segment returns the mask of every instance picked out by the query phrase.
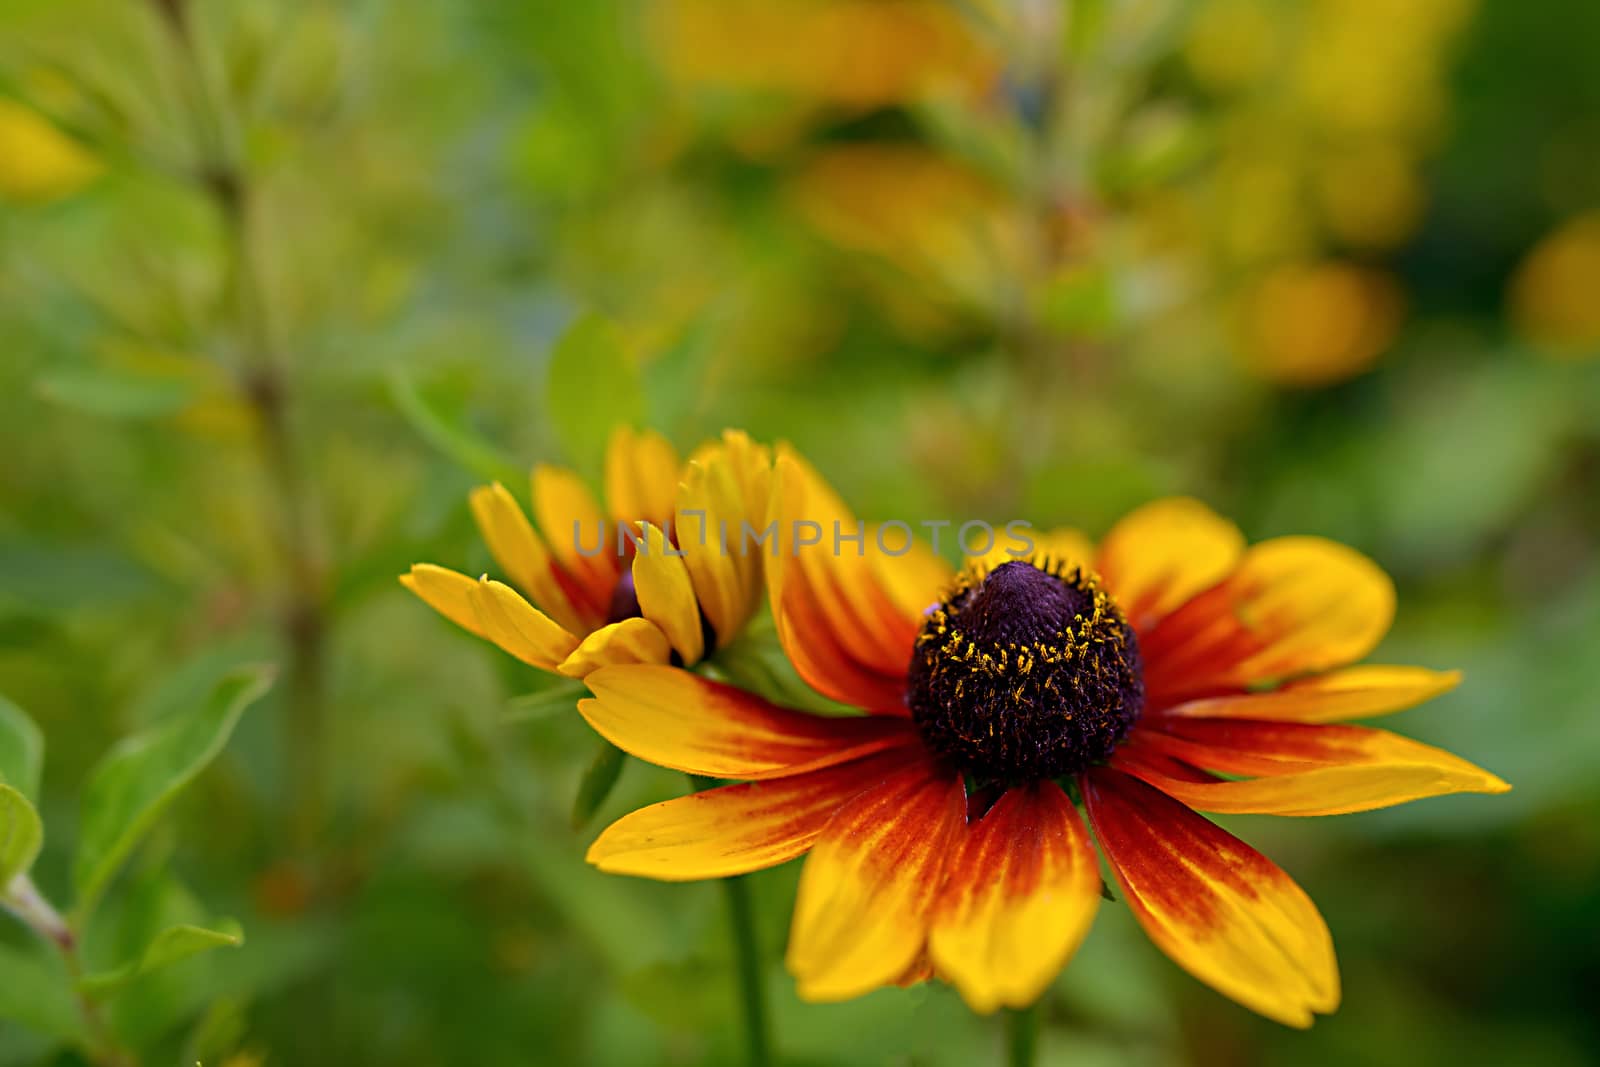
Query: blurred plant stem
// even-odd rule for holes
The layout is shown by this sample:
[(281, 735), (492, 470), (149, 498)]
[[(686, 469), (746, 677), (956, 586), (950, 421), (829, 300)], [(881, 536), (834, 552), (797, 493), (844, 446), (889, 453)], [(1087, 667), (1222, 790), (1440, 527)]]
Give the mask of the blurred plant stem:
[(53, 946), (61, 957), (72, 991), (74, 1003), (83, 1024), (87, 1045), (83, 1051), (90, 1062), (98, 1067), (137, 1067), (137, 1059), (117, 1041), (105, 1020), (99, 1004), (80, 987), (85, 972), (77, 935), (64, 917), (39, 891), (26, 874), (14, 878), (0, 897), (0, 903), (42, 939)]
[(1036, 1061), (1039, 1037), (1039, 1012), (1037, 1004), (1024, 1009), (1006, 1011), (1004, 1016), (1006, 1037), (1007, 1063), (1010, 1067), (1033, 1067)]
[[(744, 1032), (747, 1062), (752, 1067), (767, 1067), (772, 1063), (766, 995), (753, 909), (747, 877), (741, 875), (720, 879), (727, 905), (737, 973), (739, 1006)], [(717, 786), (716, 780), (690, 775), (693, 789), (700, 791)]]
[(1094, 341), (1064, 334), (1050, 319), (1044, 307), (1048, 290), (1073, 254), (1069, 220), (1089, 199), (1082, 176), (1087, 163), (1079, 117), (1074, 110), (1074, 71), (1063, 52), (1064, 18), (1078, 17), (1064, 5), (1037, 5), (1018, 20), (1022, 34), (1013, 44), (1033, 104), (1023, 114), (1029, 134), (1028, 159), (1016, 192), (1028, 224), (1027, 260), (1017, 282), (1008, 320), (1002, 323), (1002, 341), (1022, 383), (1016, 429), (1020, 444), (1014, 451), (1028, 463), (1062, 450), (1076, 451), (1082, 443), (1061, 438), (1076, 433), (1079, 420), (1061, 418), (1062, 410), (1092, 408), (1095, 394), (1103, 389), (1099, 373), (1104, 362)]
[(324, 820), (325, 592), (326, 561), (312, 483), (305, 470), (293, 412), (295, 393), (289, 358), (276, 335), (260, 261), (258, 199), (249, 174), (232, 145), (230, 115), (211, 88), (204, 58), (184, 0), (150, 0), (165, 23), (186, 71), (199, 133), (199, 183), (218, 211), (227, 245), (234, 318), (241, 354), (238, 371), (239, 389), (256, 416), (261, 463), (273, 490), (273, 512), (267, 523), (276, 528), (287, 585), (277, 624), (287, 659), (283, 751), (290, 796), (286, 831), (290, 843), (301, 852), (310, 851)]
[(217, 173), (210, 185), (230, 237), (239, 324), (246, 353), (242, 387), (259, 421), (262, 462), (275, 490), (281, 549), (289, 586), (278, 622), (288, 657), (284, 750), (293, 795), (290, 818), (290, 839), (303, 850), (313, 843), (323, 823), (323, 772), (326, 621), (324, 587), (325, 564), (311, 486), (304, 469), (290, 411), (292, 391), (286, 361), (272, 335), (255, 247), (251, 190), (241, 169)]

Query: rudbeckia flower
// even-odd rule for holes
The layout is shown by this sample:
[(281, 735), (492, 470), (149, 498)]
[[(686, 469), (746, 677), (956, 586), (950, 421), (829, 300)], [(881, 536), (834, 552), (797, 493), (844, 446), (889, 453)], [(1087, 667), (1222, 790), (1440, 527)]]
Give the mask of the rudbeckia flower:
[[(1395, 607), (1392, 582), (1363, 555), (1322, 539), (1290, 536), (1247, 546), (1236, 528), (1191, 499), (1150, 503), (1119, 522), (1097, 548), (1071, 531), (1037, 535), (1026, 558), (977, 558), (953, 576), (928, 553), (823, 543), (767, 558), (769, 594), (780, 639), (800, 675), (821, 694), (867, 713), (829, 716), (778, 707), (744, 691), (671, 668), (626, 665), (593, 672), (581, 711), (599, 732), (632, 755), (695, 774), (741, 781), (632, 812), (601, 833), (588, 858), (603, 870), (677, 881), (735, 875), (805, 855), (786, 960), (805, 999), (832, 1001), (936, 974), (953, 984), (976, 1011), (1032, 1004), (1075, 951), (1101, 901), (1101, 870), (1079, 803), (1127, 907), (1157, 945), (1193, 976), (1260, 1014), (1297, 1027), (1337, 1007), (1341, 989), (1329, 930), (1307, 894), (1265, 856), (1195, 812), (1337, 815), (1455, 792), (1504, 792), (1505, 782), (1455, 756), (1395, 734), (1342, 722), (1400, 710), (1454, 687), (1458, 675), (1402, 666), (1355, 665), (1386, 633)], [(843, 503), (798, 457), (782, 452), (777, 465), (772, 514), (786, 530), (797, 520), (857, 529)]]
[(771, 451), (734, 430), (697, 451), (685, 465), (661, 435), (618, 428), (609, 440), (605, 462), (605, 508), (574, 471), (541, 464), (530, 478), (536, 530), (510, 492), (499, 483), (474, 490), (469, 501), (479, 529), (507, 583), (484, 576), (477, 579), (433, 564), (415, 564), (401, 582), (446, 618), (532, 666), (579, 679), (605, 664), (694, 664), (731, 642), (761, 603), (762, 576), (760, 555), (736, 551), (744, 524), (757, 529), (767, 506), (771, 476)]

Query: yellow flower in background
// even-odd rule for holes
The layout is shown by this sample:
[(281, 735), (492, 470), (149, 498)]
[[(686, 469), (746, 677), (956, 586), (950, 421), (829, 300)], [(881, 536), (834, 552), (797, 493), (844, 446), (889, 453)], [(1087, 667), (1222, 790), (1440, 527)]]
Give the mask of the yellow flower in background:
[(739, 551), (742, 523), (757, 531), (763, 528), (770, 483), (770, 450), (731, 430), (681, 463), (672, 445), (657, 433), (618, 428), (609, 441), (605, 464), (603, 509), (576, 472), (543, 464), (533, 470), (531, 484), (536, 530), (510, 492), (498, 483), (473, 490), (470, 505), (485, 542), (508, 583), (483, 577), (477, 579), (433, 564), (416, 564), (400, 581), (446, 618), (532, 666), (580, 679), (601, 665), (625, 663), (694, 664), (733, 641), (760, 604), (762, 586), (760, 554)]
[(1448, 117), (1448, 67), (1452, 46), (1476, 8), (1475, 0), (1425, 0), (1397, 5), (1383, 0), (1314, 0), (1287, 6), (1264, 0), (1204, 0), (1187, 28), (1182, 57), (1198, 84), (1227, 101), (1217, 120), (1218, 154), (1210, 173), (1194, 185), (1186, 211), (1163, 210), (1161, 222), (1187, 231), (1164, 234), (1167, 253), (1198, 278), (1212, 273), (1239, 279), (1218, 305), (1233, 319), (1226, 326), (1249, 369), (1271, 383), (1317, 388), (1342, 381), (1369, 369), (1395, 341), (1402, 320), (1403, 292), (1393, 274), (1335, 259), (1332, 249), (1380, 253), (1401, 247), (1416, 234), (1429, 208), (1423, 167)]
[(1020, 217), (1004, 191), (978, 172), (927, 148), (909, 143), (862, 142), (822, 148), (791, 179), (788, 193), (797, 213), (824, 238), (846, 250), (885, 261), (919, 284), (935, 286), (969, 303), (992, 307), (1003, 288), (1013, 285), (1023, 257), (1024, 235)]
[[(1339, 1005), (1340, 982), (1329, 930), (1309, 897), (1281, 868), (1196, 812), (1317, 816), (1372, 810), (1436, 795), (1509, 790), (1502, 780), (1442, 750), (1348, 721), (1396, 712), (1454, 688), (1459, 675), (1413, 667), (1356, 665), (1388, 631), (1396, 602), (1391, 580), (1365, 556), (1318, 537), (1284, 537), (1249, 546), (1234, 526), (1193, 500), (1161, 500), (1130, 513), (1096, 547), (1073, 530), (1039, 535), (1021, 558), (974, 560), (957, 576), (926, 552), (859, 554), (825, 542), (801, 549), (798, 535), (768, 562), (768, 590), (779, 638), (798, 672), (817, 692), (863, 711), (854, 717), (808, 715), (672, 667), (622, 666), (594, 671), (580, 711), (600, 734), (634, 756), (689, 773), (742, 781), (640, 809), (608, 827), (590, 848), (589, 860), (605, 871), (676, 881), (732, 876), (804, 857), (786, 961), (804, 998), (830, 1002), (937, 975), (953, 983), (974, 1011), (1032, 1005), (1073, 954), (1092, 921), (1101, 896), (1099, 847), (1133, 916), (1162, 951), (1202, 982), (1272, 1020), (1303, 1027)], [(779, 451), (771, 514), (782, 532), (801, 522), (857, 528), (843, 502), (796, 454)], [(1082, 798), (1094, 842), (1074, 801)]]
[(1248, 365), (1266, 379), (1279, 384), (1303, 387), (1329, 385), (1352, 377), (1369, 368), (1392, 343), (1402, 320), (1402, 301), (1397, 284), (1383, 273), (1341, 262), (1329, 261), (1310, 264), (1292, 264), (1271, 270), (1243, 294), (1237, 321), (1238, 340)]
[(1571, 219), (1541, 240), (1528, 254), (1518, 268), (1510, 285), (1511, 314), (1519, 330), (1529, 339), (1561, 355), (1593, 357), (1600, 354), (1600, 212), (1593, 212)]
[(13, 101), (0, 98), (0, 198), (25, 202), (47, 202), (69, 196), (94, 180), (102, 170), (99, 161), (75, 141), (35, 112)]
[(992, 84), (998, 70), (998, 59), (953, 5), (931, 0), (670, 0), (661, 8), (655, 29), (668, 75), (684, 85), (777, 93), (859, 110), (905, 102), (934, 91), (980, 92)]

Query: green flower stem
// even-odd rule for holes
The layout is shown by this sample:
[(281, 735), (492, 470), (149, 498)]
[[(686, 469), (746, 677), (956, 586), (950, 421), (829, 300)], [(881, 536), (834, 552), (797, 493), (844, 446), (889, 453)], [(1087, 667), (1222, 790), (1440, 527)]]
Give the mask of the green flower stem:
[(68, 922), (40, 892), (28, 876), (24, 874), (15, 877), (0, 896), (0, 904), (57, 950), (64, 964), (89, 1047), (83, 1050), (92, 1063), (100, 1067), (133, 1067), (137, 1061), (117, 1040), (105, 1020), (98, 1003), (78, 987), (85, 972), (77, 937)]
[(771, 1062), (765, 994), (747, 876), (733, 876), (721, 880), (727, 902), (739, 976), (741, 1013), (744, 1022), (748, 1063), (753, 1067), (766, 1067)]
[(1035, 1005), (1025, 1009), (1010, 1010), (1005, 1013), (1005, 1022), (1007, 1057), (1006, 1061), (1009, 1067), (1032, 1067), (1036, 1063), (1040, 1029), (1039, 1008)]
[[(741, 875), (720, 879), (727, 905), (738, 979), (738, 997), (746, 1044), (746, 1062), (752, 1067), (767, 1067), (772, 1063), (767, 1004), (748, 876)], [(696, 791), (716, 786), (714, 780), (691, 775), (691, 781)]]

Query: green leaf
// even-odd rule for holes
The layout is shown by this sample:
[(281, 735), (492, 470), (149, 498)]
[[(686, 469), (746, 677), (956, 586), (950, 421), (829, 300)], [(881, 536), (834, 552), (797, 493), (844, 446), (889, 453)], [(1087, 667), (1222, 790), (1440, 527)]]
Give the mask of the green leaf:
[(536, 691), (514, 697), (508, 701), (502, 721), (508, 724), (535, 721), (558, 715), (570, 715), (579, 701), (588, 695), (588, 689), (580, 682), (563, 679)]
[(526, 473), (493, 445), (471, 430), (454, 424), (434, 408), (407, 375), (396, 370), (388, 378), (390, 395), (398, 411), (419, 435), (447, 457), (485, 481), (498, 481), (508, 484), (518, 484)]
[(188, 405), (196, 393), (193, 382), (167, 378), (153, 378), (99, 368), (75, 368), (52, 372), (35, 381), (35, 388), (40, 396), (61, 406), (93, 415), (120, 418), (152, 418), (173, 414)]
[(30, 799), (37, 799), (44, 749), (43, 737), (35, 723), (22, 709), (3, 696), (0, 696), (0, 783), (8, 784)]
[(71, 986), (59, 963), (0, 943), (0, 1018), (61, 1039), (72, 1041), (82, 1040), (84, 1036), (82, 1021), (70, 992)]
[(586, 825), (609, 796), (619, 778), (626, 759), (622, 750), (602, 739), (591, 763), (582, 776), (575, 799), (572, 814), (573, 828), (580, 829)]
[(270, 684), (272, 671), (266, 667), (250, 667), (229, 674), (216, 686), (201, 709), (119, 742), (92, 773), (84, 789), (79, 846), (72, 871), (80, 918), (91, 910), (117, 869), (179, 791), (197, 776), (224, 747), (244, 709), (264, 693)]
[(217, 930), (191, 925), (178, 925), (163, 930), (149, 943), (139, 957), (116, 968), (84, 976), (78, 982), (78, 989), (97, 998), (103, 998), (114, 993), (136, 978), (216, 948), (242, 946), (244, 939), (240, 925), (230, 918), (216, 922)]
[(573, 463), (587, 473), (599, 472), (608, 437), (616, 425), (639, 425), (644, 414), (644, 399), (636, 367), (624, 349), (614, 328), (598, 316), (586, 316), (575, 323), (557, 342), (550, 357), (546, 401), (547, 412), (560, 441)]
[(39, 853), (43, 840), (43, 828), (39, 817), (33, 806), (23, 794), (9, 785), (0, 785), (0, 890), (7, 886), (13, 878), (28, 871)]

